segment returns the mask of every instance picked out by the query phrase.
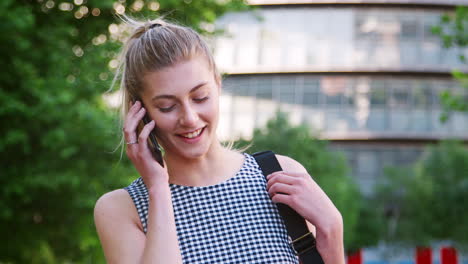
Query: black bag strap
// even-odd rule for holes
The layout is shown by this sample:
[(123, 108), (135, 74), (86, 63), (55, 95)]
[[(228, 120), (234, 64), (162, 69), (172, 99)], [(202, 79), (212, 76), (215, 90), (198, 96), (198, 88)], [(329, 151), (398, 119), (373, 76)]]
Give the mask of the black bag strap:
[[(324, 263), (316, 247), (315, 238), (311, 232), (309, 231), (304, 218), (286, 204), (277, 203), (278, 210), (285, 224), (288, 234), (293, 239), (291, 243), (297, 254), (302, 264), (322, 264)], [(281, 171), (282, 169), (275, 155), (272, 151), (263, 151), (252, 154), (253, 155), (260, 167), (265, 177), (270, 174), (277, 171)]]

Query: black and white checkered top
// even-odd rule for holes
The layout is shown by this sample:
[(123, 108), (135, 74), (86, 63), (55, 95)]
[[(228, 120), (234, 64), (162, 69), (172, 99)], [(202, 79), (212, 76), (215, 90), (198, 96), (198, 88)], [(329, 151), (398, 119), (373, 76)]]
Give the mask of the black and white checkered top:
[[(184, 263), (300, 263), (289, 243), (290, 240), (276, 206), (271, 200), (266, 189), (266, 180), (254, 157), (244, 152), (245, 160), (242, 167), (235, 176), (219, 184), (199, 187), (194, 187), (169, 184), (171, 191), (178, 239), (183, 261)], [(141, 177), (125, 187), (136, 206), (145, 234), (147, 231), (148, 203), (148, 193), (145, 185)]]

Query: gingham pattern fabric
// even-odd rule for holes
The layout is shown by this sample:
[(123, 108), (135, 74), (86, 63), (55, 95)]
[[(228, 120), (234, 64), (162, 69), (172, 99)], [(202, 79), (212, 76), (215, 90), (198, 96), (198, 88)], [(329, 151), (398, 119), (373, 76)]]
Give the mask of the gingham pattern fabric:
[[(183, 261), (185, 263), (300, 263), (289, 243), (290, 240), (276, 206), (271, 200), (266, 190), (266, 180), (254, 157), (245, 153), (245, 160), (242, 167), (233, 178), (215, 185), (199, 187), (193, 187), (169, 184), (171, 191), (178, 239)], [(133, 199), (142, 223), (145, 234), (147, 231), (148, 203), (148, 193), (141, 177), (125, 188)]]

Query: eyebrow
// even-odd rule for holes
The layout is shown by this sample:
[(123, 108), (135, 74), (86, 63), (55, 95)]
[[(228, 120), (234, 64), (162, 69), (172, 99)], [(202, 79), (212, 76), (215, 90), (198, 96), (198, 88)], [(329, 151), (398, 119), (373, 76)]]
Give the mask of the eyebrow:
[[(177, 98), (173, 95), (158, 95), (150, 99), (153, 101), (159, 99), (173, 99)], [(201, 83), (192, 88), (189, 93), (193, 93), (194, 92), (198, 89), (207, 84), (209, 82), (204, 82), (202, 83)]]

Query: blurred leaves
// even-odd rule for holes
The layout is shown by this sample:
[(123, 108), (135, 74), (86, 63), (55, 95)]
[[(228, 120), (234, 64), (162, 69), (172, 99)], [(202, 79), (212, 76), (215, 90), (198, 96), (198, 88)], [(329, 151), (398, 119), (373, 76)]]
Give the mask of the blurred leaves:
[[(0, 246), (0, 262), (17, 263), (104, 263), (103, 254), (95, 230), (93, 220), (93, 206), (98, 197), (104, 193), (127, 185), (137, 175), (126, 158), (119, 163), (120, 152), (112, 153), (120, 141), (117, 113), (107, 107), (102, 98), (110, 85), (111, 69), (108, 62), (115, 58), (121, 43), (109, 34), (109, 24), (118, 24), (115, 14), (119, 11), (118, 6), (122, 6), (133, 16), (151, 19), (165, 13), (169, 19), (209, 32), (207, 25), (224, 12), (244, 8), (243, 1), (235, 0), (226, 2), (210, 0), (184, 1), (159, 0), (156, 12), (149, 8), (156, 8), (155, 1), (128, 1), (96, 0), (80, 1), (26, 0), (0, 0), (1, 40), (0, 60), (2, 67), (0, 74), (0, 146), (1, 154), (0, 233), (6, 238)], [(129, 6), (136, 2), (143, 3), (141, 10), (132, 10)]]
[(381, 235), (387, 240), (397, 243), (404, 242), (412, 245), (423, 246), (429, 246), (432, 241), (451, 241), (457, 244), (460, 248), (468, 246), (468, 239), (466, 235), (468, 231), (468, 212), (465, 207), (468, 199), (468, 149), (459, 141), (443, 141), (437, 144), (427, 147), (425, 154), (418, 163), (408, 168), (389, 168), (386, 172), (386, 176), (379, 185), (374, 200), (384, 208), (387, 230)]
[[(453, 14), (445, 14), (441, 16), (439, 25), (432, 27), (432, 33), (440, 37), (444, 47), (447, 48), (458, 48), (459, 52), (458, 56), (461, 62), (466, 63), (466, 60), (464, 52), (468, 47), (468, 6), (458, 6)], [(453, 77), (459, 81), (463, 90), (463, 91), (457, 93), (449, 90), (443, 91), (440, 95), (440, 99), (443, 109), (443, 111), (440, 118), (441, 122), (445, 122), (449, 119), (450, 115), (453, 111), (461, 111), (465, 112), (468, 111), (468, 74), (455, 69), (452, 73)]]

